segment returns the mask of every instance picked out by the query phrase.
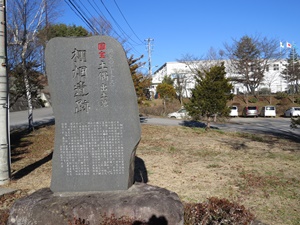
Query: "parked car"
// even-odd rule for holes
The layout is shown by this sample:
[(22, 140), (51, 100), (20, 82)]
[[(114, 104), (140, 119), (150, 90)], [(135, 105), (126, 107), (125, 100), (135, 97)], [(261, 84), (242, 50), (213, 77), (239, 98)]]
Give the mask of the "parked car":
[(230, 108), (231, 111), (230, 112), (229, 116), (234, 117), (238, 117), (238, 107), (234, 105), (233, 104)]
[(170, 118), (183, 119), (190, 118), (186, 109), (183, 108), (175, 112), (168, 114), (167, 117)]
[(284, 112), (284, 116), (287, 117), (296, 117), (300, 116), (300, 107), (292, 107), (290, 108)]
[(257, 117), (259, 113), (258, 110), (257, 106), (246, 106), (248, 107), (244, 107), (243, 112), (244, 113), (242, 113), (244, 117), (252, 117), (250, 116), (254, 117)]
[(276, 110), (275, 106), (274, 106), (268, 105), (270, 106), (266, 106), (262, 107), (260, 114), (260, 116), (265, 117), (276, 117)]

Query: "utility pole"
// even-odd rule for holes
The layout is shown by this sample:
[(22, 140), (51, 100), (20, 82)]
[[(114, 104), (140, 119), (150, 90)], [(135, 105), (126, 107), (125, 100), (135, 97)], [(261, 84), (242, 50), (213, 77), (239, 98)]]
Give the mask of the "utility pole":
[(10, 146), (9, 141), (10, 143), (9, 112), (9, 108), (8, 79), (6, 67), (7, 63), (6, 50), (6, 0), (0, 0), (0, 185), (9, 182), (11, 173), (10, 172)]
[(148, 73), (151, 78), (152, 75), (152, 66), (151, 57), (152, 49), (151, 42), (155, 40), (153, 39), (149, 38), (144, 40), (147, 41), (148, 58)]
[(49, 27), (48, 10), (48, 0), (43, 0), (45, 11), (45, 23), (46, 35), (44, 45), (42, 45), (42, 51), (41, 53), (43, 58), (42, 63), (42, 69), (45, 76), (47, 76), (46, 72), (45, 59), (45, 51), (46, 43), (48, 43), (49, 39)]

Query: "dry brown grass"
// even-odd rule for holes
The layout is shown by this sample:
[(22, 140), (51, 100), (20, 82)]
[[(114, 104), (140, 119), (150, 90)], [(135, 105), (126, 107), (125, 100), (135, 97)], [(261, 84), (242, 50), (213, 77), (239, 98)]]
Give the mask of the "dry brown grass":
[(226, 133), (215, 131), (206, 132), (202, 129), (194, 129), (182, 127), (143, 126), (143, 134), (137, 153), (145, 162), (149, 175), (149, 183), (155, 185), (164, 187), (177, 193), (184, 202), (202, 202), (212, 196), (228, 199), (244, 205), (254, 213), (260, 221), (270, 224), (299, 224), (300, 218), (299, 204), (300, 200), (300, 144), (271, 136), (253, 135), (245, 135), (234, 133)]
[[(273, 225), (280, 225), (284, 224), (293, 225), (299, 224), (300, 218), (300, 210), (299, 206), (300, 200), (300, 143), (295, 142), (271, 136), (255, 135), (247, 135), (236, 133), (228, 133), (217, 131), (206, 132), (200, 128), (142, 125), (142, 138), (137, 150), (137, 156), (144, 161), (148, 174), (149, 184), (166, 188), (177, 193), (183, 202), (204, 202), (211, 197), (224, 198), (243, 205), (253, 213), (262, 222)], [(54, 144), (54, 126), (46, 126), (29, 134), (21, 133), (12, 135), (13, 164), (12, 162), (13, 180), (6, 187), (19, 189), (22, 197), (24, 192), (28, 194), (43, 187), (49, 187), (51, 174), (51, 154)], [(11, 199), (2, 199), (1, 203), (9, 207), (12, 203)]]

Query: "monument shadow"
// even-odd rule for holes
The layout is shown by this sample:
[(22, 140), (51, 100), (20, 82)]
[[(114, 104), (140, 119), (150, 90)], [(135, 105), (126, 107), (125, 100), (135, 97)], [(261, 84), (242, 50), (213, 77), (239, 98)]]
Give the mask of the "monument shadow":
[[(182, 121), (179, 125), (193, 128), (193, 127), (200, 128), (207, 128), (207, 125), (205, 123), (193, 120), (186, 120)], [(210, 129), (219, 129), (219, 128), (212, 126), (210, 126)]]
[(12, 179), (15, 180), (20, 179), (29, 174), (39, 167), (48, 162), (52, 159), (52, 153), (53, 155), (52, 151), (50, 154), (43, 158), (27, 166), (16, 172), (16, 173), (12, 175)]
[(134, 178), (134, 182), (147, 183), (148, 183), (148, 175), (146, 167), (144, 161), (140, 158), (136, 156), (135, 157), (135, 161)]
[[(164, 216), (157, 217), (154, 215), (153, 215), (146, 224), (149, 225), (168, 225), (168, 221), (167, 220)], [(145, 223), (138, 221), (136, 221), (132, 224), (135, 225), (141, 225), (145, 224)]]

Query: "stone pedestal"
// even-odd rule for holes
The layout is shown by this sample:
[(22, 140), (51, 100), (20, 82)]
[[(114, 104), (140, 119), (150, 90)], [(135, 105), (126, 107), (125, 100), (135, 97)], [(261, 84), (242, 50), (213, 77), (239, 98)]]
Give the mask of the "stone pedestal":
[(184, 225), (183, 206), (177, 194), (169, 191), (165, 189), (141, 183), (137, 183), (125, 191), (121, 191), (86, 193), (63, 193), (63, 195), (56, 193), (55, 194), (48, 188), (42, 189), (25, 198), (16, 201), (11, 210), (8, 224), (30, 225), (34, 224), (39, 225), (56, 225), (79, 224), (75, 222), (80, 220), (81, 224), (98, 225), (102, 224), (108, 218), (112, 217), (116, 219), (120, 218), (129, 219), (135, 224), (139, 224), (139, 222), (148, 222), (149, 224), (170, 225)]

